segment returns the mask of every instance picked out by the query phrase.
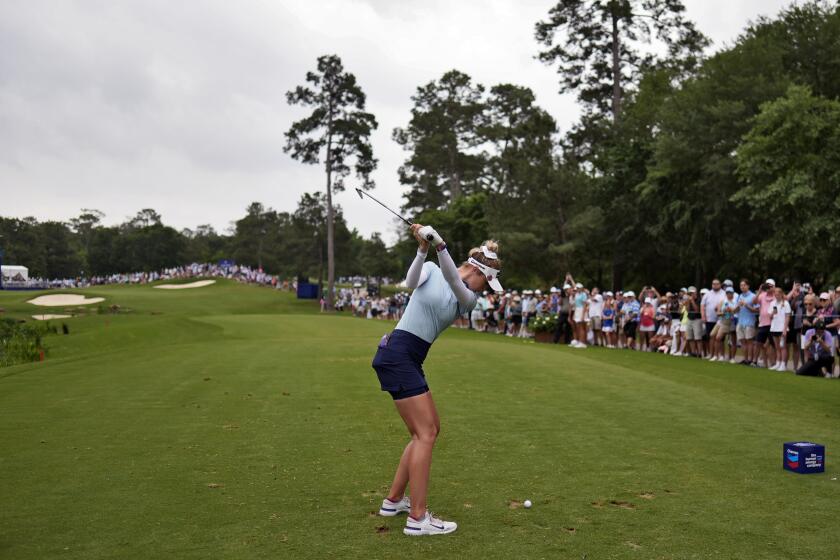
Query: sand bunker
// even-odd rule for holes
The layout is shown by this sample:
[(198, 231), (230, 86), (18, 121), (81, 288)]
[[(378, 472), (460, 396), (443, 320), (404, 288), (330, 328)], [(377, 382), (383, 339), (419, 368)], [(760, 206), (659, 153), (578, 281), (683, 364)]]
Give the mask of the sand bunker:
[(46, 306), (50, 307), (63, 306), (86, 305), (102, 302), (105, 299), (100, 297), (88, 298), (82, 295), (72, 294), (55, 294), (40, 296), (28, 301), (28, 303), (39, 306)]
[(197, 288), (207, 286), (215, 283), (215, 280), (201, 280), (193, 282), (182, 284), (165, 284), (154, 286), (155, 288), (173, 290), (182, 289)]
[(57, 314), (45, 314), (41, 315), (32, 315), (32, 318), (36, 320), (64, 319), (73, 317), (71, 315)]

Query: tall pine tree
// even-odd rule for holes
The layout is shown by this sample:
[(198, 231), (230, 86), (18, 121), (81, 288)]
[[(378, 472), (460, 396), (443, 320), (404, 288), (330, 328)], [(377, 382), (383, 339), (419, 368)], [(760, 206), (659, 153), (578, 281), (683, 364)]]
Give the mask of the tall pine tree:
[(377, 165), (370, 143), (370, 135), (378, 125), (374, 115), (365, 111), (366, 97), (353, 74), (345, 72), (340, 58), (335, 55), (326, 55), (318, 58), (317, 72), (307, 72), (306, 80), (311, 86), (299, 86), (287, 93), (288, 104), (299, 104), (313, 109), (310, 115), (294, 123), (286, 133), (287, 142), (284, 150), (294, 158), (308, 164), (319, 164), (323, 156), (326, 173), (328, 290), (326, 296), (328, 310), (333, 308), (335, 276), (335, 254), (333, 193), (343, 191), (345, 179), (350, 173), (350, 160), (355, 159), (354, 166), (361, 188), (368, 190), (374, 186), (370, 175)]

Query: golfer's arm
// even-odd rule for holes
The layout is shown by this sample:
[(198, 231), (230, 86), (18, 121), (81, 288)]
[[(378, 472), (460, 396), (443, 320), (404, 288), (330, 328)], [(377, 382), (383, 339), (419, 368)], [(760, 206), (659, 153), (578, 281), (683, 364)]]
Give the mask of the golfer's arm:
[(462, 308), (469, 309), (473, 307), (476, 297), (474, 293), (465, 286), (461, 280), (454, 262), (447, 249), (445, 248), (437, 253), (439, 265), (444, 278), (447, 282), (455, 295)]
[(423, 267), (426, 258), (426, 254), (418, 250), (415, 258), (408, 270), (405, 281), (407, 288), (414, 289), (418, 287), (424, 283), (428, 276), (428, 272)]

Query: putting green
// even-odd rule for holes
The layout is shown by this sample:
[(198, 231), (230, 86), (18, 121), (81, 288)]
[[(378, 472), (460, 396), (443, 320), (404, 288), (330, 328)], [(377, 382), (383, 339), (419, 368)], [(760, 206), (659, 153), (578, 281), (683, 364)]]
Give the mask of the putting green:
[[(48, 361), (0, 369), (0, 487), (2, 491), (0, 554), (1, 558), (380, 558), (394, 555), (404, 558), (834, 558), (840, 556), (840, 541), (833, 516), (840, 494), (834, 453), (840, 453), (840, 386), (838, 382), (680, 358), (597, 349), (573, 350), (450, 329), (433, 347), (425, 367), (442, 419), (442, 434), (435, 453), (430, 501), (433, 510), (460, 523), (457, 534), (412, 540), (402, 534), (404, 517), (385, 519), (374, 516), (407, 436), (388, 396), (380, 392), (369, 364), (379, 337), (391, 323), (317, 314), (315, 303), (295, 301), (290, 294), (222, 281), (202, 289), (166, 293), (149, 287), (105, 287), (83, 291), (89, 297), (104, 297), (124, 312), (73, 317), (69, 336), (50, 335)], [(781, 470), (782, 442), (807, 438), (827, 445), (827, 471), (820, 475), (795, 475)], [(0, 306), (11, 316), (28, 318), (32, 294), (0, 293)], [(529, 511), (516, 506), (527, 497), (535, 503)]]

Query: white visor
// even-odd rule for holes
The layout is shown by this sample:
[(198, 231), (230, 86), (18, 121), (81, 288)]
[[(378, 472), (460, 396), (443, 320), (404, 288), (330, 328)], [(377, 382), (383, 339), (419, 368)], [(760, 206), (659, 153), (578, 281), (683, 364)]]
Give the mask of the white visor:
[[(493, 290), (497, 292), (504, 291), (498, 279), (500, 271), (484, 264), (471, 257), (468, 258), (468, 263), (477, 267), (487, 279), (488, 283)], [(486, 251), (486, 247), (482, 247), (482, 249), (486, 254), (490, 251)]]

